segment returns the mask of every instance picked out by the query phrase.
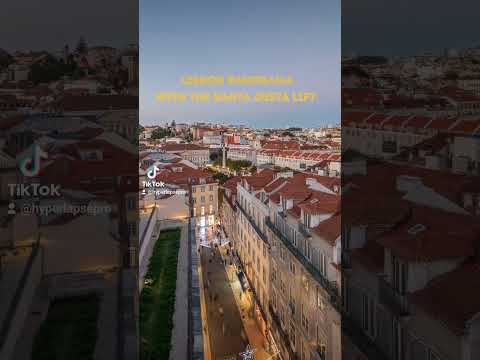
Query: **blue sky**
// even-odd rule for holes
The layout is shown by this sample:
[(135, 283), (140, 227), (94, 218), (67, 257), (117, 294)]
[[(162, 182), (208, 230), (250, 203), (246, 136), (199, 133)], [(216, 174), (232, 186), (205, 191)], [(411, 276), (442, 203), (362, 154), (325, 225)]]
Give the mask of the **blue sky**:
[[(140, 0), (140, 123), (145, 124), (161, 124), (167, 121), (187, 122), (204, 121), (246, 124), (256, 127), (273, 127), (296, 126), (308, 127), (338, 123), (340, 118), (340, 2), (317, 0), (245, 0), (241, 1), (199, 0)], [(257, 90), (285, 91), (300, 90), (317, 92), (318, 100), (313, 104), (269, 104), (265, 103), (249, 104), (162, 104), (155, 101), (155, 94), (160, 91), (194, 91), (247, 91), (254, 94)], [(296, 83), (290, 87), (185, 87), (178, 82), (183, 75), (215, 75), (226, 76), (231, 74), (240, 75), (293, 75)]]

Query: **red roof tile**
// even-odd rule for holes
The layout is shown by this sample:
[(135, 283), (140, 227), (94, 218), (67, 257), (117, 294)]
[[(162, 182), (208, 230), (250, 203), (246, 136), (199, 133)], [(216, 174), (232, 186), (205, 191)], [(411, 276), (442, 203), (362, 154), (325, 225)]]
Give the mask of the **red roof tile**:
[(413, 303), (425, 311), (433, 317), (449, 327), (456, 334), (461, 335), (465, 333), (468, 321), (480, 312), (480, 265), (476, 263), (461, 266), (450, 272), (437, 277), (428, 283), (426, 287), (412, 294), (410, 298)]
[(454, 214), (435, 209), (424, 207), (414, 207), (411, 215), (408, 220), (400, 225), (392, 231), (379, 238), (378, 242), (383, 246), (390, 249), (393, 253), (402, 258), (413, 261), (433, 261), (443, 259), (468, 257), (474, 254), (474, 247), (476, 243), (480, 242), (480, 227), (474, 220), (468, 216)]
[(336, 240), (340, 237), (341, 233), (341, 215), (335, 215), (320, 223), (317, 227), (313, 228), (313, 232), (325, 240), (331, 245), (334, 246)]
[(450, 131), (458, 133), (468, 134), (472, 134), (479, 133), (480, 131), (480, 119), (470, 120), (463, 119), (456, 123), (450, 130)]

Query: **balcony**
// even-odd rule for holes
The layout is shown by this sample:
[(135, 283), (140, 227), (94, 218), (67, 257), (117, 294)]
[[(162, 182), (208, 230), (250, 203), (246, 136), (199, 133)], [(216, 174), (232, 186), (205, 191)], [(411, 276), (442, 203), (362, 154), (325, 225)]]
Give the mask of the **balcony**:
[(297, 355), (293, 352), (290, 342), (288, 334), (283, 330), (280, 319), (274, 310), (271, 303), (269, 305), (269, 310), (271, 317), (272, 321), (271, 325), (272, 324), (274, 329), (278, 335), (278, 339), (275, 340), (282, 342), (286, 346), (284, 346), (287, 350), (289, 354), (289, 358), (292, 359), (298, 359)]
[(309, 228), (306, 225), (299, 221), (298, 224), (298, 229), (301, 234), (306, 237), (311, 237), (311, 232)]
[(331, 282), (320, 273), (320, 272), (289, 240), (271, 221), (268, 217), (266, 223), (267, 227), (282, 241), (284, 245), (297, 259), (314, 279), (329, 293), (330, 297), (330, 302), (333, 307), (339, 311), (341, 306), (340, 298), (337, 287), (333, 286)]
[(379, 301), (383, 304), (387, 306), (394, 314), (401, 317), (409, 315), (407, 296), (400, 294), (393, 288), (389, 282), (387, 282), (384, 275), (379, 277)]
[(276, 328), (276, 329), (281, 336), (281, 337), (289, 348), (290, 348), (289, 338), (288, 335), (283, 329), (280, 319), (273, 308), (271, 304), (269, 304), (269, 311), (274, 324), (275, 324)]
[(241, 204), (237, 201), (235, 202), (237, 207), (247, 219), (258, 235), (267, 245), (269, 245), (268, 240), (266, 236), (261, 230), (255, 222), (253, 218), (242, 208)]

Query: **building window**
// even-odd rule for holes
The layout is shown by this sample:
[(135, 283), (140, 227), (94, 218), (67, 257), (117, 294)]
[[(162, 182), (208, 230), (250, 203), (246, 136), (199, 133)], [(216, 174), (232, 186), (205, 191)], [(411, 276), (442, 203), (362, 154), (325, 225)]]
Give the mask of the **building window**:
[(193, 198), (193, 204), (196, 204), (196, 198)]
[(350, 301), (349, 303), (350, 292), (348, 284), (348, 280), (346, 277), (342, 276), (341, 281), (341, 287), (342, 287), (341, 291), (342, 297), (341, 295), (342, 301), (342, 306), (345, 312), (348, 313), (349, 311), (349, 307)]
[(369, 298), (366, 294), (363, 294), (362, 299), (363, 312), (362, 321), (363, 328), (366, 333), (373, 338), (375, 335), (375, 305), (373, 300)]
[(192, 193), (196, 193), (196, 187), (192, 186)]
[(304, 212), (303, 215), (303, 224), (308, 228), (310, 228), (311, 222), (311, 215), (309, 214)]
[(317, 287), (317, 306), (320, 310), (324, 310), (325, 306), (325, 303), (322, 296), (321, 297), (321, 292), (319, 287)]
[(131, 222), (133, 223), (129, 223), (129, 231), (132, 236), (136, 236), (137, 234), (137, 226), (136, 222)]
[(396, 360), (404, 360), (404, 354), (403, 335), (403, 331), (401, 327), (399, 322), (396, 320), (394, 320), (392, 325), (393, 327), (393, 355), (394, 355), (393, 359)]
[(205, 186), (201, 186), (201, 191), (202, 193), (205, 192)]
[(293, 275), (295, 275), (295, 264), (292, 260), (290, 264), (290, 270)]
[(212, 202), (213, 200), (213, 195), (210, 195), (209, 197), (209, 201)]
[(201, 203), (205, 203), (205, 196), (201, 196)]
[(307, 315), (305, 313), (305, 309), (303, 309), (302, 314), (302, 325), (307, 332), (308, 332), (309, 323), (308, 320)]
[(290, 296), (290, 301), (289, 305), (291, 312), (292, 316), (296, 315), (295, 314), (296, 305), (295, 302), (295, 298), (293, 297), (293, 293), (291, 293)]
[(348, 226), (344, 225), (343, 227), (342, 225), (342, 232), (341, 236), (342, 242), (342, 247), (346, 250), (350, 249), (350, 236), (351, 234), (350, 229)]
[(213, 191), (213, 185), (209, 185), (209, 191)]
[(209, 213), (212, 214), (214, 212), (213, 207), (214, 206), (210, 204), (209, 207)]
[(135, 199), (129, 198), (127, 200), (127, 208), (128, 210), (132, 210), (136, 209), (136, 203)]
[(326, 276), (326, 257), (321, 251), (320, 253), (320, 271), (323, 276)]
[(407, 289), (408, 271), (408, 267), (406, 263), (400, 260), (392, 254), (391, 257), (392, 279), (392, 285), (395, 290), (400, 294), (405, 294)]
[(326, 349), (326, 345), (323, 343), (319, 343), (318, 348), (317, 350), (319, 354), (322, 359), (326, 359), (326, 354), (327, 350)]

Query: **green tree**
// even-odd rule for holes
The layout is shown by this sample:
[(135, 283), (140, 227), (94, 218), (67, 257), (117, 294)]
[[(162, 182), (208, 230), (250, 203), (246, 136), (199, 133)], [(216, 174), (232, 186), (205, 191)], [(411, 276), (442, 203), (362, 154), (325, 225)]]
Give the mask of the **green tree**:
[(190, 133), (188, 133), (185, 137), (185, 141), (188, 143), (192, 142), (193, 140), (193, 135)]
[(223, 184), (231, 177), (225, 174), (220, 172), (216, 172), (213, 176), (213, 178), (219, 182), (221, 184)]
[(33, 64), (30, 68), (30, 80), (36, 84), (41, 83), (45, 83), (59, 80), (63, 76), (69, 76), (75, 78), (76, 74), (81, 71), (74, 62), (68, 62), (60, 61), (56, 59), (51, 56), (49, 56), (46, 61), (47, 62)]
[(216, 162), (219, 157), (219, 154), (215, 152), (214, 152), (210, 154), (210, 160), (214, 162)]
[(163, 128), (159, 127), (152, 131), (151, 138), (154, 139), (160, 139), (173, 136), (173, 132), (169, 129), (167, 128)]

